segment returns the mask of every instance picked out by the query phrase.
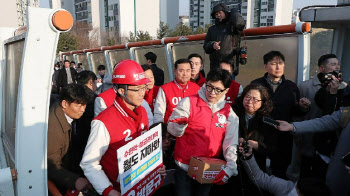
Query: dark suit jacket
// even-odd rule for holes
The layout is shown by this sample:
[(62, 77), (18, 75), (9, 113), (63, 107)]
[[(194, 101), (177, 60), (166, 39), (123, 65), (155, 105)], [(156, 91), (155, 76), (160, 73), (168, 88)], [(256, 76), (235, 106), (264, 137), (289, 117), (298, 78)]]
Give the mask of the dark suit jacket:
[[(58, 88), (62, 87), (62, 88), (68, 85), (67, 80), (67, 75), (66, 70), (67, 69), (64, 68), (60, 69), (60, 70), (58, 78), (57, 85)], [(74, 68), (70, 68), (70, 70), (73, 82), (74, 83), (77, 81), (75, 80), (77, 72), (76, 71)]]
[(156, 66), (158, 65), (154, 64), (153, 64), (149, 67), (151, 67), (154, 77), (155, 81), (155, 85), (158, 86), (160, 86), (164, 84), (164, 71), (160, 68)]
[(90, 133), (91, 129), (91, 122), (94, 117), (94, 102), (96, 97), (97, 97), (96, 93), (84, 85), (85, 90), (86, 90), (90, 97), (90, 99), (86, 106), (85, 112), (84, 113), (81, 117), (81, 118), (76, 120), (76, 133), (72, 134), (72, 167), (72, 171), (81, 175), (85, 175), (84, 174), (79, 164), (80, 164)]
[(61, 190), (70, 189), (75, 190), (75, 183), (79, 176), (78, 174), (74, 173), (69, 170), (71, 162), (70, 160), (69, 149), (71, 134), (71, 127), (68, 122), (66, 118), (62, 109), (57, 102), (50, 108), (48, 126), (47, 156), (48, 174), (48, 179), (54, 182), (57, 187)]

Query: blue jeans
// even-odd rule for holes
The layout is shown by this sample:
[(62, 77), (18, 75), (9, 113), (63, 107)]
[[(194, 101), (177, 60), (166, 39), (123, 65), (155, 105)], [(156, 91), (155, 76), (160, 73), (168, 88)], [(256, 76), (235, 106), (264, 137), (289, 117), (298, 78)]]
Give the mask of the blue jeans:
[(176, 195), (179, 196), (193, 196), (191, 195), (198, 196), (209, 196), (210, 191), (212, 184), (201, 184), (194, 180), (188, 176), (187, 177), (187, 172), (182, 169), (176, 165), (175, 179), (175, 183)]

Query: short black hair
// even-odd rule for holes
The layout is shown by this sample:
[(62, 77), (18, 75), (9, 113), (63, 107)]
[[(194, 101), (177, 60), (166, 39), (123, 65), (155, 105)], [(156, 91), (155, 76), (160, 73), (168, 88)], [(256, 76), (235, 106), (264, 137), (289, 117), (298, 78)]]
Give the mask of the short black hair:
[(76, 75), (76, 82), (79, 84), (85, 85), (86, 84), (92, 79), (93, 81), (96, 80), (97, 80), (96, 74), (93, 72), (88, 70), (84, 70), (80, 72)]
[(266, 64), (270, 61), (274, 59), (273, 58), (277, 57), (284, 61), (285, 61), (285, 56), (279, 51), (271, 51), (267, 53), (263, 56), (264, 64)]
[(105, 70), (105, 66), (103, 65), (99, 65), (97, 69), (100, 71), (101, 70)]
[(188, 61), (189, 60), (194, 57), (199, 58), (200, 58), (202, 66), (203, 64), (203, 58), (201, 57), (202, 56), (196, 53), (192, 53), (194, 54), (190, 54), (188, 57)]
[(90, 97), (86, 91), (83, 85), (79, 84), (75, 84), (73, 83), (68, 85), (63, 88), (59, 95), (59, 103), (61, 104), (63, 100), (67, 101), (70, 104), (74, 102), (78, 104), (81, 104), (86, 105), (90, 99)]
[(222, 61), (221, 59), (220, 66), (221, 64), (222, 63), (229, 64), (231, 69), (231, 72), (235, 71), (234, 70), (233, 65), (233, 61), (229, 59), (223, 59)]
[(82, 63), (78, 63), (77, 66), (78, 68), (82, 68), (83, 67)]
[(149, 60), (153, 63), (155, 63), (157, 59), (157, 55), (152, 52), (149, 52), (144, 55), (147, 61), (148, 60)]
[(64, 65), (65, 63), (65, 62), (69, 62), (70, 64), (70, 61), (68, 60), (64, 60)]
[(141, 65), (141, 66), (143, 70), (144, 71), (151, 70), (153, 73), (153, 71), (149, 65), (145, 64)]
[(325, 65), (328, 63), (328, 59), (332, 58), (336, 58), (338, 57), (334, 54), (327, 54), (323, 55), (319, 58), (318, 63), (319, 68), (320, 66)]
[(70, 63), (72, 64), (73, 62), (75, 65), (75, 61), (71, 61)]
[(189, 60), (184, 58), (183, 59), (179, 59), (175, 62), (174, 69), (178, 69), (177, 68), (179, 64), (188, 63), (191, 67), (191, 64)]
[(225, 88), (226, 89), (230, 87), (232, 80), (232, 78), (229, 72), (226, 70), (220, 68), (217, 68), (210, 70), (207, 76), (206, 81), (211, 81), (215, 82), (220, 81), (222, 82)]

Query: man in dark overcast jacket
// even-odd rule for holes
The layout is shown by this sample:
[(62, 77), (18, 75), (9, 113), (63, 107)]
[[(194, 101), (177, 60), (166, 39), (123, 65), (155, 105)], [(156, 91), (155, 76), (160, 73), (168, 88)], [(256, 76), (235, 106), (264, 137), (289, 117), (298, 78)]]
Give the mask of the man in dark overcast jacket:
[(211, 15), (214, 20), (215, 18), (215, 25), (211, 26), (208, 30), (203, 47), (206, 53), (210, 55), (210, 70), (216, 67), (219, 67), (220, 62), (224, 59), (228, 60), (232, 60), (236, 53), (235, 53), (234, 49), (239, 46), (240, 38), (239, 40), (240, 32), (245, 27), (245, 21), (238, 12), (230, 13), (227, 6), (223, 3), (220, 3), (213, 8)]

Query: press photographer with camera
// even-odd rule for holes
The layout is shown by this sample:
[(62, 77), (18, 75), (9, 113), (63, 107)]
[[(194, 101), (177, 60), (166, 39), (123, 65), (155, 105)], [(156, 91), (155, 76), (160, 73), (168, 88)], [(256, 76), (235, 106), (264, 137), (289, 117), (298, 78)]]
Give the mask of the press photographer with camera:
[(210, 70), (219, 67), (220, 62), (224, 59), (233, 59), (236, 54), (240, 53), (240, 34), (243, 30), (245, 26), (245, 22), (243, 18), (237, 10), (232, 9), (230, 13), (228, 7), (224, 3), (220, 3), (214, 7), (211, 13), (211, 17), (215, 20), (215, 25), (211, 26), (208, 30), (203, 47), (206, 53), (210, 55)]
[(274, 195), (281, 196), (312, 196), (316, 195), (321, 196), (331, 196), (330, 191), (328, 187), (323, 182), (318, 179), (311, 179), (313, 178), (305, 179), (300, 179), (297, 183), (270, 175), (267, 174), (262, 171), (257, 164), (254, 156), (252, 147), (249, 144), (247, 150), (242, 146), (239, 147), (239, 150), (242, 155), (241, 160), (243, 163), (244, 168), (250, 179), (258, 188), (261, 191), (266, 190)]
[(330, 114), (336, 110), (338, 110), (341, 105), (342, 107), (342, 103), (343, 89), (347, 86), (342, 83), (342, 75), (340, 71), (340, 64), (335, 54), (327, 54), (322, 56), (321, 56), (318, 62), (318, 67), (319, 65), (320, 72), (317, 76), (321, 84), (321, 88), (316, 92), (315, 97), (315, 101), (317, 105), (321, 110), (323, 115)]

